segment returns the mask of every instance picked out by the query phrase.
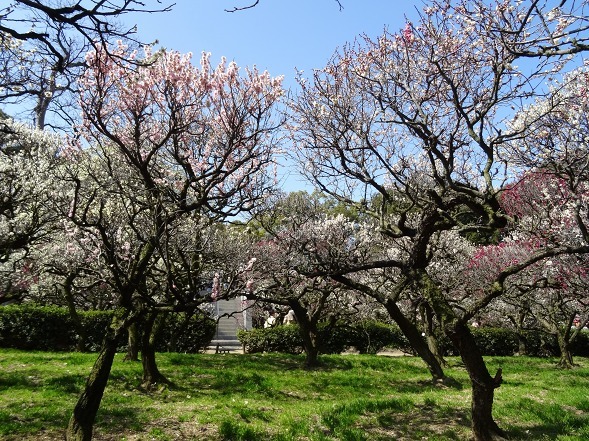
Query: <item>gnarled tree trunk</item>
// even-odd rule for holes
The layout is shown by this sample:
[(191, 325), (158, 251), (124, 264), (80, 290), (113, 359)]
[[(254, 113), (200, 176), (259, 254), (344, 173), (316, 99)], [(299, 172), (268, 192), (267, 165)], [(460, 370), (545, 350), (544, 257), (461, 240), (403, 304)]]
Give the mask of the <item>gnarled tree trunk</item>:
[(151, 389), (158, 384), (170, 384), (169, 380), (160, 372), (157, 366), (155, 347), (156, 342), (163, 320), (158, 320), (159, 314), (154, 312), (147, 314), (147, 315), (144, 325), (142, 337), (141, 353), (141, 357), (143, 368), (143, 373), (142, 386), (147, 389)]
[(305, 364), (305, 368), (313, 368), (319, 365), (319, 347), (318, 328), (315, 320), (310, 319), (305, 308), (301, 304), (296, 301), (290, 301), (289, 304), (294, 313), (298, 323), (301, 337), (303, 342), (303, 347), (306, 355)]
[(558, 363), (558, 367), (565, 369), (570, 369), (574, 367), (573, 357), (571, 349), (570, 339), (569, 337), (570, 331), (567, 330), (566, 332), (558, 332), (556, 335), (560, 353), (560, 359)]
[(438, 339), (434, 332), (426, 332), (425, 340), (429, 350), (435, 358), (439, 365), (443, 367), (447, 366), (446, 360), (444, 358), (442, 352), (440, 348)]
[(108, 330), (102, 344), (101, 350), (88, 377), (84, 390), (79, 398), (69, 422), (66, 432), (66, 441), (88, 441), (92, 439), (93, 426), (110, 373), (112, 365), (117, 349), (120, 334), (124, 329), (124, 324), (115, 316), (111, 325)]
[(516, 330), (517, 337), (518, 343), (518, 355), (523, 356), (527, 355), (528, 353), (528, 341), (525, 335), (522, 330)]
[(478, 346), (471, 331), (465, 323), (457, 317), (451, 306), (441, 293), (438, 287), (425, 271), (421, 270), (416, 273), (414, 277), (418, 281), (419, 286), (435, 313), (442, 326), (444, 332), (458, 350), (471, 381), (472, 395), (471, 412), (473, 436), (475, 441), (492, 441), (505, 439), (505, 434), (494, 421), (492, 414), (495, 389), (501, 385), (502, 379), (502, 373), (500, 368), (494, 378), (490, 375)]
[(515, 316), (508, 316), (513, 325), (514, 325), (518, 341), (518, 355), (523, 356), (528, 355), (528, 340), (525, 334), (524, 325), (526, 317), (528, 312), (527, 305), (524, 304), (522, 308), (519, 310)]
[(494, 396), (494, 390), (499, 387), (502, 381), (500, 369), (494, 378), (489, 373), (487, 367), (470, 330), (466, 325), (459, 321), (445, 327), (445, 332), (457, 348), (471, 380), (472, 388), (472, 401), (471, 406), (472, 428), (475, 441), (491, 441), (505, 438), (505, 434), (498, 426), (492, 416), (492, 411)]
[(130, 325), (127, 330), (128, 335), (127, 352), (124, 358), (124, 361), (139, 361), (139, 341), (137, 323), (135, 322)]
[(423, 338), (417, 326), (408, 319), (402, 312), (396, 303), (390, 298), (384, 305), (390, 316), (399, 327), (404, 336), (408, 339), (412, 347), (426, 364), (431, 374), (434, 381), (442, 381), (446, 379), (443, 369), (439, 361), (435, 355), (430, 349), (427, 343)]
[(435, 316), (433, 311), (429, 304), (424, 303), (423, 308), (423, 313), (426, 330), (426, 337), (425, 335), (426, 342), (430, 351), (434, 356), (440, 365), (441, 366), (446, 366), (446, 362), (440, 349), (439, 342), (436, 335), (435, 326)]
[(75, 304), (73, 290), (72, 290), (74, 281), (77, 276), (77, 272), (70, 272), (67, 276), (64, 282), (62, 289), (67, 305), (69, 314), (75, 328), (78, 337), (76, 345), (76, 350), (79, 352), (86, 352), (87, 350), (86, 343), (87, 335), (81, 318), (77, 311)]
[[(332, 276), (333, 279), (337, 281), (360, 291), (375, 299), (385, 307), (391, 318), (399, 327), (404, 336), (406, 337), (413, 348), (426, 364), (432, 376), (434, 382), (441, 381), (448, 382), (449, 378), (445, 376), (441, 363), (436, 356), (430, 349), (427, 342), (423, 338), (420, 331), (414, 323), (404, 315), (397, 304), (395, 299), (390, 297), (385, 300), (368, 286), (356, 282), (344, 276)], [(400, 283), (401, 290), (406, 286), (402, 283)]]

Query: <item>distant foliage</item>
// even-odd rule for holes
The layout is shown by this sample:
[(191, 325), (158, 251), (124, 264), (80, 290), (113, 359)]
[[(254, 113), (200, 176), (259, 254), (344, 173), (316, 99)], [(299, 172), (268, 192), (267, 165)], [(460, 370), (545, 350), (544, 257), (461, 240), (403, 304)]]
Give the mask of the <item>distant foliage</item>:
[[(89, 311), (83, 311), (79, 312), (81, 322), (86, 334), (86, 349), (91, 352), (99, 352), (104, 337), (105, 331), (112, 321), (113, 315), (113, 311), (95, 310), (91, 310)], [(65, 326), (69, 326), (73, 330), (73, 325), (68, 314)], [(73, 343), (75, 345), (66, 350), (74, 350), (78, 335), (74, 333)], [(125, 350), (126, 341), (120, 341), (121, 350)], [(63, 309), (67, 315), (67, 310)]]
[[(0, 306), (0, 347), (30, 350), (75, 351), (78, 336), (66, 308), (47, 306), (25, 305)], [(331, 326), (322, 323), (319, 328), (319, 345), (321, 354), (337, 354), (353, 348), (361, 353), (376, 353), (386, 348), (413, 354), (412, 347), (396, 326), (366, 319), (350, 325), (341, 323)], [(157, 352), (174, 352), (197, 353), (205, 349), (213, 338), (216, 328), (214, 320), (200, 314), (189, 316), (183, 313), (168, 316), (156, 344)], [(275, 352), (298, 354), (303, 353), (303, 346), (298, 325), (277, 326), (277, 327), (238, 332), (238, 338), (248, 353)], [(483, 356), (511, 356), (519, 353), (519, 340), (516, 331), (505, 328), (480, 327), (471, 329)], [(111, 322), (113, 311), (79, 311), (86, 334), (86, 346), (89, 351), (98, 351), (107, 327)], [(526, 353), (520, 355), (539, 356), (559, 356), (559, 351), (555, 336), (539, 331), (529, 330), (520, 335), (525, 342)], [(582, 331), (572, 345), (573, 355), (589, 357), (589, 331)], [(447, 338), (442, 337), (438, 342), (444, 355), (459, 355)], [(126, 350), (124, 338), (120, 343), (119, 351)]]
[(518, 350), (518, 342), (516, 333), (508, 329), (500, 328), (475, 328), (473, 333), (478, 346), (485, 355), (508, 356), (514, 355)]
[[(519, 337), (516, 331), (512, 329), (504, 328), (480, 327), (482, 328), (471, 328), (473, 335), (482, 354), (488, 356), (502, 356), (523, 355), (539, 357), (556, 356), (560, 354), (555, 335), (549, 334), (539, 330), (529, 330), (523, 331)], [(586, 357), (589, 356), (589, 331), (582, 331), (577, 337), (572, 345), (572, 349), (573, 355)], [(447, 338), (442, 338), (440, 342), (441, 348), (445, 355), (458, 355), (458, 351), (455, 349)], [(524, 340), (525, 345), (525, 353), (519, 353), (519, 338)]]
[[(471, 328), (472, 332), (478, 347), (483, 355), (496, 356), (511, 356), (518, 353), (518, 338), (516, 332), (510, 329), (503, 328), (480, 327), (482, 328)], [(454, 347), (448, 338), (441, 338), (440, 343), (441, 349), (445, 355), (460, 355)], [(534, 351), (530, 355), (538, 355), (538, 348)]]

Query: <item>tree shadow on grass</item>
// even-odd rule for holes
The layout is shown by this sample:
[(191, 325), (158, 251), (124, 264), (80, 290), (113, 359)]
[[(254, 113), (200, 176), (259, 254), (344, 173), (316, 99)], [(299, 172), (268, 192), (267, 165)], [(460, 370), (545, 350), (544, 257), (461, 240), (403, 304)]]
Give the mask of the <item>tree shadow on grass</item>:
[(24, 372), (4, 372), (0, 377), (0, 390), (6, 390), (12, 388), (20, 388), (29, 389), (37, 386), (39, 382), (37, 378), (28, 374)]
[(109, 433), (122, 433), (129, 430), (139, 432), (143, 430), (148, 421), (144, 418), (140, 418), (140, 412), (130, 405), (121, 405), (118, 403), (116, 407), (110, 406), (102, 406), (98, 413), (95, 426), (98, 431)]
[(9, 373), (3, 373), (0, 377), (0, 390), (19, 389), (23, 389), (34, 390), (35, 388), (42, 387), (68, 394), (72, 393), (77, 394), (80, 390), (86, 380), (86, 376), (81, 374), (65, 374), (47, 378), (44, 377), (40, 374), (35, 375), (30, 372), (13, 372)]
[(526, 412), (535, 416), (535, 418), (543, 423), (534, 425), (524, 426), (513, 425), (508, 431), (509, 439), (556, 439), (559, 435), (579, 436), (579, 439), (586, 439), (589, 434), (589, 414), (586, 410), (572, 407), (564, 407), (559, 405), (543, 403), (527, 398), (523, 398), (513, 405), (526, 410)]
[(69, 394), (77, 394), (83, 386), (86, 380), (86, 376), (79, 374), (66, 374), (44, 380), (43, 384), (50, 387), (53, 390)]
[[(269, 378), (262, 372), (244, 369), (226, 369), (226, 370), (214, 372), (197, 372), (187, 377), (180, 383), (180, 382), (169, 390), (192, 394), (196, 391), (212, 396), (217, 396), (219, 397), (240, 394), (238, 395), (262, 397), (273, 399), (281, 397), (281, 393), (275, 387), (271, 378)], [(177, 394), (177, 400), (182, 400), (183, 394)]]
[(358, 406), (356, 416), (349, 415), (345, 418), (330, 418), (330, 431), (337, 439), (344, 440), (358, 439), (357, 435), (361, 435), (363, 439), (368, 439), (377, 441), (394, 440), (404, 441), (420, 439), (461, 440), (470, 438), (470, 428), (471, 424), (468, 410), (432, 405), (423, 405), (417, 406), (394, 399), (391, 403), (383, 402), (368, 403), (364, 409)]
[[(249, 394), (272, 399), (307, 399), (325, 394), (337, 393), (339, 388), (361, 390), (380, 395), (383, 387), (402, 393), (419, 393), (446, 388), (461, 390), (463, 385), (457, 382), (450, 386), (432, 382), (425, 368), (419, 365), (407, 367), (407, 360), (399, 361), (389, 358), (370, 356), (339, 357), (322, 356), (322, 364), (312, 371), (312, 375), (305, 375), (306, 392), (282, 390), (275, 379), (285, 372), (308, 372), (303, 366), (304, 356), (278, 354), (247, 354), (207, 355), (195, 356), (171, 355), (170, 362), (172, 369), (176, 367), (183, 379), (180, 386), (173, 388), (190, 393), (195, 390), (222, 396), (237, 394)], [(381, 372), (391, 372), (391, 380), (385, 384), (376, 381), (370, 373), (373, 369)], [(398, 370), (404, 369), (400, 375), (417, 372), (424, 375), (424, 380), (400, 380)], [(350, 370), (358, 370), (362, 375), (350, 375)]]
[(168, 358), (171, 365), (181, 368), (188, 368), (193, 367), (200, 370), (214, 369), (212, 370), (225, 369), (230, 370), (235, 368), (252, 369), (266, 369), (270, 368), (281, 371), (303, 369), (304, 363), (304, 356), (300, 355), (282, 354), (169, 354)]
[(13, 403), (4, 410), (0, 410), (0, 439), (25, 439), (29, 434), (36, 433), (47, 430), (52, 431), (58, 431), (64, 428), (69, 418), (68, 412), (62, 411), (56, 413), (55, 409), (38, 406), (23, 407), (24, 403)]
[[(194, 367), (200, 369), (231, 369), (241, 367), (245, 369), (271, 369), (283, 371), (296, 370), (310, 370), (305, 367), (305, 354), (267, 353), (227, 354), (178, 354), (167, 354), (170, 365), (181, 367)], [(418, 358), (414, 363), (411, 357), (389, 357), (370, 355), (352, 355), (345, 357), (339, 355), (321, 354), (319, 358), (319, 365), (310, 369), (314, 371), (326, 371), (360, 369), (371, 369), (396, 371), (402, 370), (409, 373), (427, 372), (426, 366)]]

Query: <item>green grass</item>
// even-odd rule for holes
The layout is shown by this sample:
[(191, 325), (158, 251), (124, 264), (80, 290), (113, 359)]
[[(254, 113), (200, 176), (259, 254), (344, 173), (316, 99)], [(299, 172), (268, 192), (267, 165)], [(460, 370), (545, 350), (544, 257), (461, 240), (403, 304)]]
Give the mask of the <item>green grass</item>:
[[(124, 362), (120, 353), (116, 358), (95, 427), (95, 440), (303, 440), (316, 441), (339, 440), (467, 440), (470, 433), (470, 391), (467, 375), (458, 358), (450, 358), (448, 372), (459, 384), (451, 388), (432, 385), (427, 369), (418, 358), (359, 355), (322, 357), (323, 367), (315, 370), (302, 370), (303, 357), (273, 354), (260, 355), (158, 354), (160, 370), (173, 381), (173, 386), (159, 388), (157, 392), (147, 393), (139, 388), (141, 377), (141, 364)], [(501, 427), (507, 430), (512, 440), (589, 440), (589, 359), (576, 358), (581, 367), (567, 371), (557, 370), (553, 359), (489, 357), (487, 361), (493, 374), (497, 368), (503, 367), (504, 384), (496, 391), (494, 414)], [(27, 352), (0, 349), (0, 440), (49, 440), (60, 439), (96, 354)]]

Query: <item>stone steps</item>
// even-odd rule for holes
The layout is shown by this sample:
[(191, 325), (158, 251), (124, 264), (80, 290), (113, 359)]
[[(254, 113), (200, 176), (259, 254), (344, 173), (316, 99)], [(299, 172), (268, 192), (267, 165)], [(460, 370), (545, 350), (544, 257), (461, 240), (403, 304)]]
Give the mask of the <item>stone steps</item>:
[[(208, 352), (222, 353), (242, 351), (242, 347), (237, 337), (238, 330), (244, 328), (244, 316), (241, 310), (242, 306), (242, 302), (240, 298), (225, 300), (218, 301), (215, 305), (215, 314), (218, 318), (217, 327), (215, 335), (208, 348)], [(245, 326), (247, 329), (247, 324)]]

